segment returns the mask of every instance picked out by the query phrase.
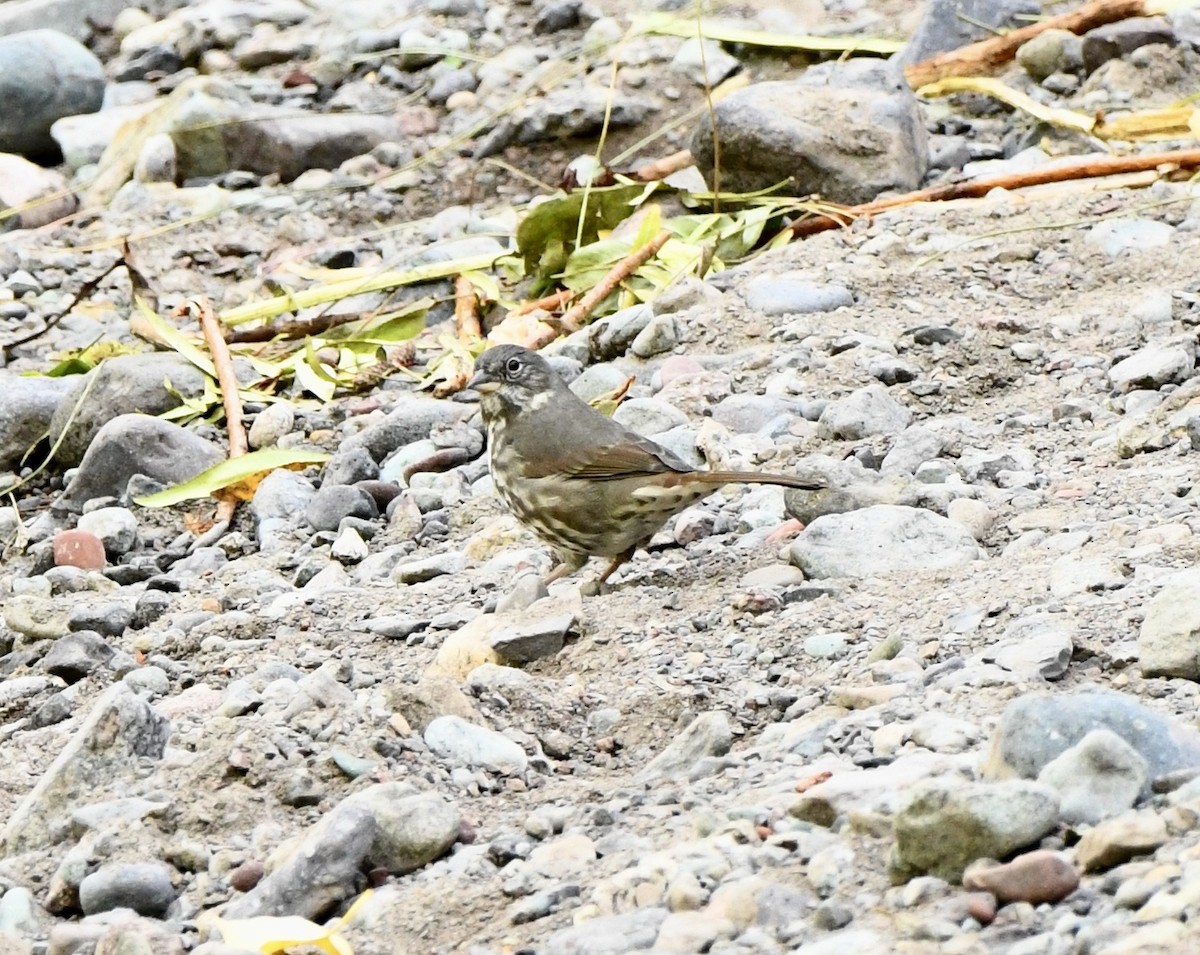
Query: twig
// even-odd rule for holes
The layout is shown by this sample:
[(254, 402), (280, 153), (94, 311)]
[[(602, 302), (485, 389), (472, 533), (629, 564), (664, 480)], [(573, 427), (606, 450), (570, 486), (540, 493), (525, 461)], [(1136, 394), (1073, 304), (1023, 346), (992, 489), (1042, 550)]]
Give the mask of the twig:
[(1146, 0), (1092, 0), (1077, 9), (958, 49), (945, 52), (907, 67), (904, 72), (910, 85), (916, 89), (944, 77), (995, 73), (1014, 58), (1018, 48), (1033, 37), (1049, 29), (1063, 29), (1079, 34), (1108, 23), (1151, 14)]
[(632, 174), (633, 178), (643, 182), (660, 181), (677, 172), (694, 164), (695, 160), (690, 150), (685, 149), (647, 163), (637, 168)]
[[(198, 320), (212, 359), (223, 401), (229, 445), (229, 458), (233, 459), (247, 453), (248, 445), (238, 384), (230, 353), (223, 337), (221, 327), (212, 309), (211, 303), (205, 298), (194, 298), (181, 303), (174, 312), (178, 316), (190, 315)], [(216, 522), (228, 525), (232, 520), (237, 504), (237, 498), (231, 495), (219, 495)]]
[(568, 289), (564, 289), (539, 299), (524, 302), (509, 311), (506, 317), (522, 316), (531, 312), (540, 310), (552, 312), (564, 307), (574, 296), (574, 292)]
[(0, 348), (7, 359), (9, 350), (20, 346), (36, 339), (55, 326), (83, 300), (91, 296), (105, 278), (118, 268), (125, 264), (123, 259), (118, 258), (102, 271), (92, 278), (84, 282), (64, 308), (54, 315), (44, 320), (42, 327), (23, 336), (0, 344)]
[(1027, 171), (946, 184), (856, 206), (847, 207), (839, 214), (818, 215), (801, 219), (788, 227), (794, 236), (810, 235), (841, 226), (857, 218), (871, 216), (890, 209), (919, 203), (981, 197), (997, 187), (1010, 190), (1043, 184), (1153, 170), (1161, 167), (1200, 168), (1200, 148), (1126, 156), (1085, 156), (1072, 163)]
[(239, 329), (235, 328), (225, 328), (223, 332), (224, 341), (230, 344), (267, 342), (275, 339), (292, 340), (320, 334), (334, 328), (373, 317), (372, 313), (359, 312), (346, 314), (323, 314), (309, 318)]

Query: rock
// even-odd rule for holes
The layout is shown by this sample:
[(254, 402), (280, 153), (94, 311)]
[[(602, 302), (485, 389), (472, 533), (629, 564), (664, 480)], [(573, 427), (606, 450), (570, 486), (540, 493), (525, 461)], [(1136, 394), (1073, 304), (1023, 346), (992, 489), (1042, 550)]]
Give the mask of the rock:
[(1139, 855), (1152, 853), (1169, 840), (1165, 821), (1153, 810), (1133, 812), (1104, 821), (1086, 832), (1075, 848), (1075, 859), (1085, 872), (1092, 872), (1123, 864)]
[(295, 424), (295, 410), (291, 404), (284, 401), (271, 403), (256, 416), (248, 432), (247, 438), (250, 447), (255, 450), (274, 446), (285, 436), (291, 433)]
[(1143, 46), (1154, 44), (1174, 45), (1176, 41), (1174, 33), (1166, 20), (1160, 17), (1129, 17), (1116, 22), (1105, 24), (1088, 31), (1082, 38), (1081, 53), (1084, 70), (1091, 74), (1107, 61), (1122, 57)]
[(754, 312), (769, 317), (826, 312), (853, 305), (853, 295), (845, 286), (834, 284), (818, 284), (801, 277), (786, 275), (761, 277), (750, 284), (745, 294), (746, 306)]
[(173, 423), (143, 414), (124, 414), (106, 423), (95, 436), (61, 500), (63, 506), (75, 508), (94, 498), (123, 496), (133, 475), (143, 475), (160, 484), (168, 486), (184, 482), (224, 459), (224, 453), (214, 445)]
[(1004, 864), (985, 863), (968, 869), (963, 878), (963, 887), (968, 890), (990, 892), (1001, 904), (1022, 901), (1035, 905), (1045, 903), (1056, 903), (1072, 893), (1080, 884), (1079, 874), (1072, 864), (1061, 854), (1053, 851), (1038, 850), (1023, 854)]
[(1086, 239), (1087, 243), (1099, 249), (1109, 258), (1115, 258), (1126, 253), (1139, 253), (1163, 249), (1170, 244), (1175, 234), (1174, 226), (1158, 220), (1133, 218), (1116, 221), (1100, 222), (1091, 229)]
[(341, 444), (339, 455), (357, 447), (365, 448), (376, 462), (381, 462), (400, 447), (428, 437), (437, 424), (452, 424), (467, 418), (472, 412), (472, 406), (432, 398), (410, 395), (397, 402), (393, 410), (380, 422), (372, 425)]
[(982, 558), (983, 554), (970, 532), (960, 525), (924, 509), (895, 505), (876, 505), (847, 513), (825, 515), (811, 522), (791, 546), (790, 560), (811, 578), (843, 577), (864, 577), (951, 569)]
[(1027, 16), (1037, 15), (1041, 9), (1032, 0), (931, 0), (925, 5), (921, 19), (898, 59), (905, 65), (915, 64), (942, 52), (954, 50), (1008, 29), (1023, 26)]
[(15, 470), (46, 433), (55, 410), (71, 383), (64, 378), (28, 377), (15, 374), (5, 369), (0, 369), (0, 387), (7, 398), (0, 408), (0, 470)]
[(1109, 369), (1109, 379), (1115, 387), (1126, 391), (1136, 388), (1158, 389), (1164, 384), (1181, 382), (1190, 377), (1194, 370), (1194, 348), (1190, 346), (1174, 345), (1146, 346), (1127, 358), (1117, 362)]
[(557, 654), (561, 650), (568, 635), (577, 632), (582, 618), (582, 601), (546, 596), (521, 609), (505, 613), (498, 608), (492, 619), (496, 626), (490, 632), (488, 638), (492, 647), (502, 660), (510, 665), (520, 665)]
[(69, 685), (77, 682), (112, 658), (114, 650), (99, 633), (84, 630), (69, 634), (58, 639), (43, 659), (42, 666), (49, 673), (60, 678)]
[(935, 459), (940, 455), (946, 444), (946, 440), (942, 435), (923, 425), (910, 425), (897, 435), (879, 467), (882, 474), (900, 473), (913, 474), (921, 464)]
[[(0, 152), (0, 210), (20, 210), (0, 221), (0, 231), (11, 229), (36, 229), (75, 213), (77, 203), (65, 177), (56, 171), (44, 168), (19, 156)], [(4, 53), (0, 47), (0, 57)]]
[(82, 800), (91, 800), (114, 781), (133, 778), (135, 768), (143, 759), (156, 760), (162, 758), (170, 728), (168, 721), (123, 684), (115, 684), (99, 697), (66, 746), (10, 815), (0, 837), (0, 854), (21, 853), (48, 845), (59, 820)]
[(121, 507), (106, 507), (87, 512), (80, 517), (77, 526), (78, 530), (95, 535), (102, 543), (107, 554), (114, 558), (118, 558), (134, 549), (138, 541), (139, 528), (137, 519), (129, 509)]
[(1146, 707), (1130, 696), (1108, 690), (1082, 690), (1067, 694), (1029, 694), (1018, 698), (1007, 706), (992, 741), (987, 760), (983, 767), (984, 775), (995, 779), (1016, 776), (1034, 779), (1047, 764), (1096, 729), (1108, 729), (1120, 736), (1146, 761), (1149, 777), (1153, 779), (1171, 772), (1200, 765), (1200, 733), (1188, 726), (1171, 720)]
[[(191, 399), (203, 393), (207, 377), (189, 361), (174, 353), (138, 353), (110, 358), (85, 375), (76, 376), (71, 387), (64, 395), (50, 422), (50, 439), (52, 444), (60, 441), (55, 458), (65, 466), (79, 465), (92, 441), (106, 423), (127, 414), (159, 415), (180, 405), (180, 395)], [(174, 393), (165, 385), (169, 380)]]
[[(720, 143), (722, 189), (738, 192), (766, 189), (790, 178), (796, 194), (816, 193), (828, 200), (850, 204), (867, 202), (886, 190), (908, 191), (919, 187), (928, 164), (925, 131), (914, 98), (897, 65), (863, 60), (812, 66), (798, 80), (757, 83), (729, 95), (715, 105), (716, 133)], [(702, 171), (709, 175), (714, 159), (712, 124), (707, 119), (698, 123), (690, 147)]]
[(90, 570), (100, 570), (106, 566), (106, 556), (104, 544), (96, 535), (76, 529), (57, 532), (53, 539), (53, 558), (56, 566), (67, 566)]
[(723, 756), (729, 751), (733, 740), (732, 728), (725, 713), (713, 711), (700, 714), (664, 749), (638, 773), (638, 780), (645, 782), (664, 779), (672, 781), (688, 777), (690, 772), (701, 759), (711, 756)]
[(506, 775), (517, 776), (524, 772), (528, 764), (528, 758), (521, 746), (499, 733), (470, 723), (457, 716), (441, 716), (431, 722), (426, 728), (423, 735), (426, 744), (436, 755), (467, 765)]
[(645, 906), (626, 913), (598, 916), (579, 925), (559, 930), (545, 940), (545, 950), (560, 955), (627, 955), (632, 952), (648, 950), (653, 945), (668, 914), (667, 908)]
[(160, 863), (116, 863), (105, 865), (84, 878), (79, 886), (79, 900), (85, 916), (120, 908), (131, 909), (141, 915), (156, 918), (163, 918), (177, 894), (171, 880), (169, 867)]
[(920, 783), (913, 788), (894, 818), (895, 843), (889, 865), (893, 881), (904, 881), (916, 875), (929, 874), (957, 883), (969, 864), (979, 858), (1000, 858), (1036, 842), (1056, 827), (1058, 815), (1058, 800), (1053, 790), (1035, 783), (1013, 781), (991, 784), (970, 784), (949, 777)]
[(442, 856), (458, 840), (461, 814), (456, 806), (434, 793), (412, 794), (405, 783), (380, 783), (347, 797), (343, 805), (367, 808), (372, 814), (375, 825), (375, 838), (368, 855), (369, 865), (380, 867), (395, 875), (402, 875), (416, 870)]
[(297, 839), (284, 859), (248, 893), (231, 901), (222, 912), (224, 918), (247, 918), (263, 915), (273, 916), (296, 915), (313, 920), (325, 917), (336, 905), (357, 893), (365, 883), (364, 869), (378, 832), (371, 810), (367, 806), (349, 803), (347, 799)]
[(1066, 52), (1072, 44), (1080, 43), (1078, 39), (1071, 31), (1056, 29), (1047, 29), (1019, 46), (1015, 59), (1033, 80), (1040, 83), (1050, 76), (1064, 70), (1069, 64), (1066, 60)]
[(1186, 571), (1170, 577), (1163, 587), (1147, 605), (1138, 638), (1138, 663), (1145, 677), (1175, 677), (1200, 681), (1200, 572)]
[(671, 404), (656, 398), (628, 398), (620, 404), (612, 416), (613, 420), (638, 434), (651, 437), (687, 424), (688, 420), (686, 415)]
[(820, 416), (817, 430), (821, 437), (845, 440), (858, 440), (876, 435), (898, 433), (908, 427), (913, 414), (892, 397), (885, 386), (872, 385), (857, 390), (846, 397), (830, 402)]
[(1046, 765), (1037, 776), (1038, 781), (1056, 790), (1060, 797), (1060, 818), (1068, 824), (1095, 823), (1119, 814), (1132, 807), (1140, 794), (1148, 788), (1147, 763), (1122, 737), (1107, 729), (1092, 730), (1078, 743), (1065, 751)]
[(685, 40), (680, 46), (670, 64), (672, 70), (682, 75), (697, 86), (715, 87), (741, 68), (739, 61), (725, 52), (719, 42), (692, 37)]
[(97, 111), (102, 103), (106, 80), (103, 66), (93, 53), (71, 37), (52, 29), (36, 29), (0, 36), (0, 86), (5, 92), (5, 109), (0, 119), (0, 152), (21, 154), (36, 157), (54, 153), (55, 145), (49, 133), (51, 125), (61, 117)]
[(354, 485), (335, 484), (329, 485), (323, 484), (306, 504), (306, 518), (310, 526), (319, 531), (332, 531), (337, 530), (345, 518), (350, 517), (368, 520), (378, 517), (378, 510), (374, 500), (367, 492)]
[(1044, 614), (1033, 614), (1017, 619), (1007, 628), (995, 648), (984, 653), (983, 658), (1027, 679), (1057, 680), (1067, 672), (1075, 648), (1072, 630), (1060, 615)]

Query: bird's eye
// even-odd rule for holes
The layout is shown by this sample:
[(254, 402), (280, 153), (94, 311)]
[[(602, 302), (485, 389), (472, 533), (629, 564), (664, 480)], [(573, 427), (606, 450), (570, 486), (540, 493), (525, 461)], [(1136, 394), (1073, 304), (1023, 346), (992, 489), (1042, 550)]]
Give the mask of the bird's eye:
[(513, 357), (507, 360), (505, 368), (509, 374), (516, 374), (521, 370), (522, 364), (519, 358)]

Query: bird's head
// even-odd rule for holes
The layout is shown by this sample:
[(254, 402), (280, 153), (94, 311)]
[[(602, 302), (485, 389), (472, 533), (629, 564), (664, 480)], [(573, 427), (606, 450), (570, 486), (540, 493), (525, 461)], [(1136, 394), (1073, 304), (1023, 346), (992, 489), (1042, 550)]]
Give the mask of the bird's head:
[(475, 362), (475, 373), (467, 386), (482, 395), (481, 408), (485, 417), (510, 413), (522, 410), (534, 410), (560, 387), (565, 386), (546, 360), (536, 352), (519, 346), (505, 344), (488, 349)]

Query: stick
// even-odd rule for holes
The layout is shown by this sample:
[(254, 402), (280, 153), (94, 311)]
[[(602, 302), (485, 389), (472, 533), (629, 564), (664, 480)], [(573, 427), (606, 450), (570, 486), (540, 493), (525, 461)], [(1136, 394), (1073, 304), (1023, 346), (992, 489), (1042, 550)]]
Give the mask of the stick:
[(286, 340), (297, 339), (320, 334), (331, 329), (372, 317), (372, 314), (359, 312), (346, 314), (324, 314), (305, 319), (298, 319), (273, 325), (270, 324), (241, 329), (225, 327), (223, 334), (224, 341), (228, 343), (253, 343), (270, 341), (277, 338)]
[(521, 316), (537, 310), (552, 312), (564, 307), (575, 294), (569, 289), (564, 289), (539, 299), (522, 303), (510, 311), (506, 317)]
[(29, 342), (39, 337), (52, 328), (79, 304), (82, 300), (91, 296), (103, 280), (119, 267), (125, 264), (123, 259), (118, 258), (98, 274), (84, 282), (68, 303), (57, 313), (44, 320), (42, 327), (21, 337), (0, 344), (0, 347), (6, 358), (9, 350)]
[[(239, 386), (227, 345), (223, 337), (221, 327), (212, 309), (211, 303), (205, 298), (188, 299), (176, 309), (175, 315), (193, 315), (199, 322), (215, 368), (224, 406), (229, 444), (229, 459), (247, 454), (248, 443), (239, 391)], [(237, 499), (231, 495), (218, 497), (217, 524), (231, 522), (237, 506)]]
[(955, 50), (948, 51), (907, 67), (904, 74), (914, 89), (948, 76), (978, 75), (995, 73), (1014, 58), (1019, 46), (1048, 29), (1063, 29), (1079, 34), (1108, 23), (1151, 14), (1145, 0), (1092, 0), (1077, 9)]
[(559, 318), (558, 325), (564, 333), (574, 332), (586, 324), (595, 308), (619, 285), (656, 254), (671, 237), (671, 233), (663, 229), (648, 242), (618, 262), (600, 282), (590, 290), (570, 309)]
[(819, 215), (799, 220), (787, 228), (796, 236), (806, 236), (841, 226), (854, 219), (917, 203), (982, 197), (995, 188), (1014, 189), (1057, 182), (1100, 177), (1158, 169), (1166, 165), (1184, 169), (1200, 167), (1200, 149), (1193, 149), (1128, 156), (1085, 156), (1072, 163), (1045, 168), (942, 185), (856, 206), (848, 207), (838, 215)]
[(695, 161), (690, 150), (685, 149), (647, 163), (639, 167), (633, 172), (632, 176), (639, 181), (646, 182), (663, 180), (672, 174), (693, 165)]
[(479, 301), (471, 282), (465, 275), (459, 275), (455, 281), (455, 320), (457, 336), (460, 343), (467, 345), (473, 344), (483, 338), (478, 311)]

